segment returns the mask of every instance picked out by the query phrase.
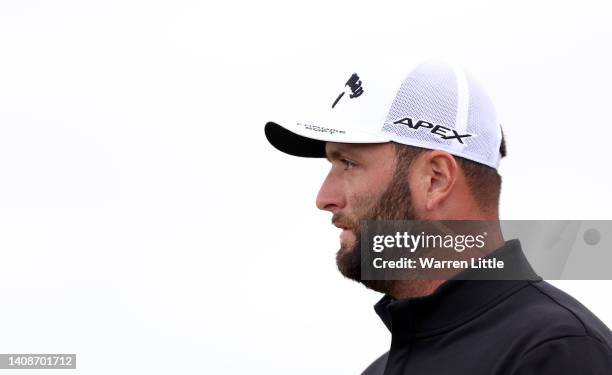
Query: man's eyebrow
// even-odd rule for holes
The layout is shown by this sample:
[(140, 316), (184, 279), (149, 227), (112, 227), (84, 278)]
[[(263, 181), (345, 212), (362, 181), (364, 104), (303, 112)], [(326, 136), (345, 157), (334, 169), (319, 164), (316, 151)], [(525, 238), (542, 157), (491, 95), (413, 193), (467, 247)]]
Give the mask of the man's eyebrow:
[(342, 146), (335, 148), (329, 152), (325, 151), (325, 156), (328, 161), (343, 159), (348, 159), (353, 160), (359, 157), (359, 152), (351, 148), (343, 147)]
[(330, 162), (333, 160), (337, 159), (339, 156), (339, 151), (335, 150), (334, 150), (330, 152), (325, 151), (325, 158)]
[(334, 150), (325, 153), (325, 156), (328, 161), (336, 160), (341, 159), (345, 157), (345, 152), (342, 150), (338, 149), (334, 149)]

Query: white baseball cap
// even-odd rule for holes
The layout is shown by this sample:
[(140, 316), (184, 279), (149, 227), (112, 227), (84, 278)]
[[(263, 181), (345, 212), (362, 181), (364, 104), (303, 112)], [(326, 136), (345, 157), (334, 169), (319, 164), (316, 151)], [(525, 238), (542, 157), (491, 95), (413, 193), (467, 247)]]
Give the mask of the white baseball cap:
[(330, 92), (323, 101), (320, 96), (311, 100), (314, 107), (307, 110), (304, 117), (265, 123), (265, 134), (269, 142), (279, 150), (292, 155), (307, 157), (325, 157), (325, 142), (350, 143), (380, 143), (391, 142), (444, 151), (497, 169), (501, 158), (500, 149), (502, 133), (493, 104), (481, 86), (466, 72), (456, 65), (441, 61), (428, 61), (417, 66), (406, 76), (402, 74), (398, 75), (384, 69), (378, 71), (354, 70), (347, 71), (338, 81), (324, 86)]

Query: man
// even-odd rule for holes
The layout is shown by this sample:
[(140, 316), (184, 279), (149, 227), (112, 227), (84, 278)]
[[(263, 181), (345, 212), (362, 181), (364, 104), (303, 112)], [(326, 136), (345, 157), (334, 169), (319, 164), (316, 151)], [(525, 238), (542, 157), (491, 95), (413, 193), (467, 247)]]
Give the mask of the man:
[(612, 335), (609, 329), (581, 304), (537, 276), (524, 257), (518, 240), (504, 241), (499, 228), (490, 233), (483, 256), (504, 255), (514, 273), (499, 280), (440, 279), (372, 280), (362, 277), (361, 234), (366, 220), (462, 220), (497, 221), (501, 179), (497, 171), (500, 159), (506, 155), (505, 142), (491, 102), (482, 88), (463, 70), (442, 62), (427, 62), (418, 66), (404, 78), (386, 83), (375, 73), (350, 72), (345, 78), (345, 86), (329, 96), (327, 109), (308, 120), (266, 124), (265, 136), (276, 148), (291, 155), (328, 158), (332, 166), (316, 198), (317, 208), (331, 212), (333, 224), (342, 230), (337, 258), (338, 267), (343, 275), (385, 294), (374, 308), (392, 334), (391, 348), (365, 370), (363, 374), (612, 374)]

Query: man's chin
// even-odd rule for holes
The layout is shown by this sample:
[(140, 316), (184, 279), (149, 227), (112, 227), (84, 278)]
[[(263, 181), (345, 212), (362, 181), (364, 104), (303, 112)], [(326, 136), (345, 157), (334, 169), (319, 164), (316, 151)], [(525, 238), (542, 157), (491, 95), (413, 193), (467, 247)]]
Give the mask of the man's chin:
[(343, 244), (336, 254), (336, 260), (337, 266), (342, 275), (352, 280), (359, 282), (361, 281), (361, 255), (358, 249), (356, 249), (356, 246), (346, 246)]
[(340, 245), (340, 249), (338, 250), (337, 254), (345, 255), (346, 254), (353, 253), (356, 251), (356, 247), (354, 241), (346, 240), (348, 241), (341, 241)]
[(395, 283), (393, 280), (361, 280), (361, 253), (358, 244), (354, 244), (353, 246), (342, 246), (338, 251), (336, 255), (336, 261), (338, 269), (343, 276), (354, 281), (361, 283), (368, 288), (375, 291), (383, 293), (389, 293)]

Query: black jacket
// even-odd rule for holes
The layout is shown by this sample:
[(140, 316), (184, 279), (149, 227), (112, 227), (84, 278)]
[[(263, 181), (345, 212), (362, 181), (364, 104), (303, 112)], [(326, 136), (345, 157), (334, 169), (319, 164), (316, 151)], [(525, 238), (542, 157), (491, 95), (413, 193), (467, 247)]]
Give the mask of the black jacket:
[[(387, 295), (376, 304), (374, 308), (392, 334), (390, 350), (371, 364), (362, 374), (408, 374), (412, 375), (481, 374), (536, 375), (591, 374), (612, 375), (612, 333), (602, 322), (576, 300), (544, 281), (533, 273), (532, 277), (528, 277), (520, 281), (450, 280), (438, 288), (434, 294), (424, 297), (396, 300)], [(518, 240), (510, 240), (500, 250), (515, 253), (515, 265), (527, 273), (533, 272), (523, 255)], [(603, 295), (610, 296), (606, 290)]]

